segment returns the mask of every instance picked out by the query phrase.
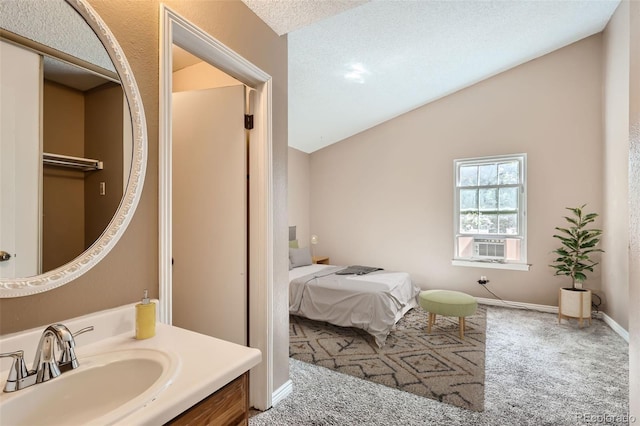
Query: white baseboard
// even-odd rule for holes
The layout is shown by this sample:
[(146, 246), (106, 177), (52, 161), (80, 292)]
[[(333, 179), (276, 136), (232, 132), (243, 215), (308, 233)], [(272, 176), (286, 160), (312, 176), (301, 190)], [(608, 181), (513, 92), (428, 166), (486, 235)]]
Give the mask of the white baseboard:
[(283, 384), (283, 385), (273, 392), (272, 397), (272, 406), (276, 406), (277, 404), (288, 396), (293, 392), (293, 384), (291, 380), (289, 380)]
[(505, 301), (497, 299), (481, 298), (476, 298), (478, 303), (488, 305), (508, 307), (522, 309), (528, 309), (542, 312), (553, 313), (558, 313), (558, 307), (556, 306), (542, 305), (519, 302)]
[[(476, 298), (478, 303), (487, 305), (507, 307), (521, 309), (529, 309), (544, 312), (558, 314), (558, 306), (541, 305), (519, 302), (505, 301), (497, 299), (481, 298)], [(627, 342), (629, 342), (629, 332), (626, 330), (610, 317), (602, 312), (598, 312), (599, 316), (612, 330), (618, 334)]]
[(628, 343), (629, 343), (629, 332), (626, 330), (621, 326), (614, 320), (606, 314), (602, 312), (602, 318), (604, 322), (618, 334)]

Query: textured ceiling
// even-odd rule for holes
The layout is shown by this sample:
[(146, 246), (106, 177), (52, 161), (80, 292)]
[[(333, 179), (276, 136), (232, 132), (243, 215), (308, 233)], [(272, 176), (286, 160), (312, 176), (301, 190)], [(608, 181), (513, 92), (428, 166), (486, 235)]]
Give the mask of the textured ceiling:
[(255, 0), (242, 0), (248, 6), (266, 23), (279, 35), (289, 33), (302, 27), (360, 5), (367, 2), (369, 0)]
[(117, 72), (109, 55), (92, 29), (76, 11), (64, 0), (49, 0), (36, 3), (30, 1), (0, 0), (0, 28), (4, 29), (83, 60), (113, 72)]
[(481, 1), (377, 0), (366, 2), (278, 0), (242, 0), (278, 34), (288, 33), (289, 67), (289, 145), (305, 152), (311, 152), (355, 134), (489, 77), (603, 30), (620, 0), (485, 0)]

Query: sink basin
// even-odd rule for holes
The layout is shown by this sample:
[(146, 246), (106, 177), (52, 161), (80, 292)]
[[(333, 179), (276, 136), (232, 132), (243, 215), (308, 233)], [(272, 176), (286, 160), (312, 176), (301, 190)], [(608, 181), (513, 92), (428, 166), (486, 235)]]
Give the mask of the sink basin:
[(172, 353), (151, 349), (140, 348), (114, 351), (91, 355), (77, 355), (81, 366), (47, 382), (34, 385), (28, 388), (10, 393), (3, 393), (0, 397), (0, 425), (86, 425), (111, 424), (152, 402), (159, 394), (171, 384), (179, 367), (179, 358)]

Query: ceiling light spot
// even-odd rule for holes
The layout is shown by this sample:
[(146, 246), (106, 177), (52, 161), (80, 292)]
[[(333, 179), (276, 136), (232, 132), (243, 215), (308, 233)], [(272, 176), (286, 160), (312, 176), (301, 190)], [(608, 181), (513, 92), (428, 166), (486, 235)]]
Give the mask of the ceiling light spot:
[(365, 83), (365, 76), (369, 75), (371, 74), (362, 63), (353, 63), (348, 65), (347, 66), (347, 70), (344, 76), (346, 80), (362, 84)]

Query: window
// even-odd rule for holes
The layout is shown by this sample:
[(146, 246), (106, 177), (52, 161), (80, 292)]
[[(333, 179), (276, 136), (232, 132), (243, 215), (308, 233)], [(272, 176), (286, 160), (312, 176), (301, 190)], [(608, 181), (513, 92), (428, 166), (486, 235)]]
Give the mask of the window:
[[(455, 247), (454, 264), (462, 265), (469, 261), (474, 266), (526, 265), (526, 154), (454, 160), (455, 175), (454, 218)], [(524, 269), (517, 267), (509, 267), (509, 269)]]

